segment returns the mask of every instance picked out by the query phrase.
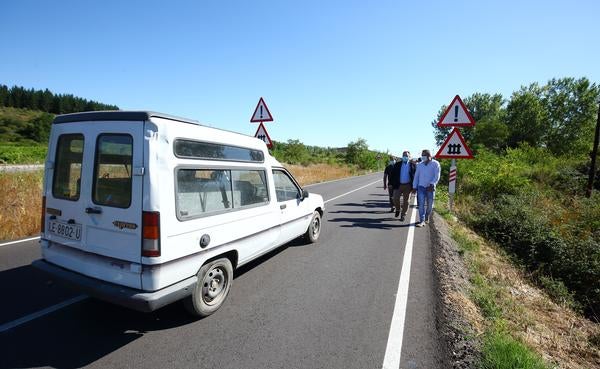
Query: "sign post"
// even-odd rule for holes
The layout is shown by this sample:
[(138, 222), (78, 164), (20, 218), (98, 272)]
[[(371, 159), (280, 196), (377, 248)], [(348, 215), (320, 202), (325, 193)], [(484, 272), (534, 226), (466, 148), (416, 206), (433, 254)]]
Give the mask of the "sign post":
[(452, 159), (450, 168), (448, 189), (449, 193), (449, 211), (453, 213), (453, 207), (454, 197), (456, 190), (456, 182), (457, 172), (456, 159), (473, 159), (472, 153), (457, 127), (460, 126), (474, 126), (475, 122), (468, 110), (457, 94), (445, 111), (437, 125), (439, 127), (454, 127), (443, 143), (435, 156), (437, 158), (448, 158)]
[(449, 177), (449, 211), (453, 213), (453, 200), (455, 192), (456, 186), (456, 173), (457, 175), (456, 166), (456, 159), (452, 159), (450, 168)]

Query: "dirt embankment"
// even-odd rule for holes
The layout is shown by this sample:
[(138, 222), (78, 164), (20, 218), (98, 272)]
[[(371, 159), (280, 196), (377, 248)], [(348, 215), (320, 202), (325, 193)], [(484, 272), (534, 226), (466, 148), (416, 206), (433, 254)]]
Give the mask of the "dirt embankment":
[(480, 343), (478, 338), (483, 330), (479, 323), (482, 319), (476, 307), (468, 298), (468, 271), (455, 243), (450, 236), (450, 231), (444, 219), (434, 211), (430, 229), (432, 239), (434, 270), (436, 280), (437, 302), (436, 310), (437, 314), (436, 323), (441, 334), (445, 349), (444, 356), (447, 368), (475, 368), (479, 357)]

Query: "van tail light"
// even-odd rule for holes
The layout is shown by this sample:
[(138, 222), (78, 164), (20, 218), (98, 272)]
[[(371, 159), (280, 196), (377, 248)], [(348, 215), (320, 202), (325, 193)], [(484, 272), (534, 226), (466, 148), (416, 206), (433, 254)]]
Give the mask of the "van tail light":
[(142, 247), (142, 256), (149, 257), (158, 257), (161, 255), (160, 248), (160, 212), (143, 212), (143, 217), (142, 221), (143, 225), (142, 230), (143, 234)]
[(45, 232), (45, 222), (46, 204), (46, 196), (43, 196), (42, 199), (41, 213), (41, 217), (40, 232), (43, 233)]

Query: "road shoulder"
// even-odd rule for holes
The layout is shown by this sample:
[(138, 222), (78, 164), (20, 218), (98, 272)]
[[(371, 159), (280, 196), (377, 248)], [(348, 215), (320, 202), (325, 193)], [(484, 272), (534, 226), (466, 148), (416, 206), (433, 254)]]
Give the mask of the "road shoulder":
[(471, 368), (475, 367), (479, 356), (480, 346), (478, 330), (472, 326), (468, 317), (469, 312), (477, 314), (477, 309), (468, 298), (468, 274), (466, 266), (455, 242), (451, 237), (447, 223), (440, 215), (434, 212), (430, 228), (436, 295), (436, 322), (444, 349), (443, 358), (446, 368)]

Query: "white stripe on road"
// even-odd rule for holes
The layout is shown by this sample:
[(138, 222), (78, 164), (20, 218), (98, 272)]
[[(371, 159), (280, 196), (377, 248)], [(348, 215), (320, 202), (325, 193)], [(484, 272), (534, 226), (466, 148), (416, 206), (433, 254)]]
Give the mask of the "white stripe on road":
[(39, 237), (34, 237), (20, 240), (8, 242), (0, 244), (0, 247), (5, 246), (6, 246), (18, 243), (25, 242), (26, 242), (39, 239), (41, 237), (37, 236)]
[(414, 223), (416, 219), (417, 209), (413, 208), (410, 219), (410, 224), (414, 224), (409, 227), (399, 282), (393, 315), (392, 319), (382, 369), (398, 369), (400, 365), (402, 345), (408, 293), (410, 274), (414, 234), (415, 227)]
[(85, 295), (80, 295), (73, 298), (39, 311), (10, 322), (0, 325), (0, 333), (11, 329), (53, 312), (68, 306), (86, 299), (88, 297)]
[(303, 186), (303, 188), (308, 187), (324, 184), (327, 184), (341, 181), (369, 176), (374, 175), (380, 173), (378, 172), (373, 172), (375, 173), (370, 173), (362, 175), (351, 177), (340, 178), (338, 179), (320, 182), (310, 184)]
[(378, 180), (373, 182), (358, 188), (348, 192), (335, 197), (324, 201), (324, 203), (328, 203), (329, 202), (337, 199), (352, 193), (365, 188), (381, 181), (382, 180)]

